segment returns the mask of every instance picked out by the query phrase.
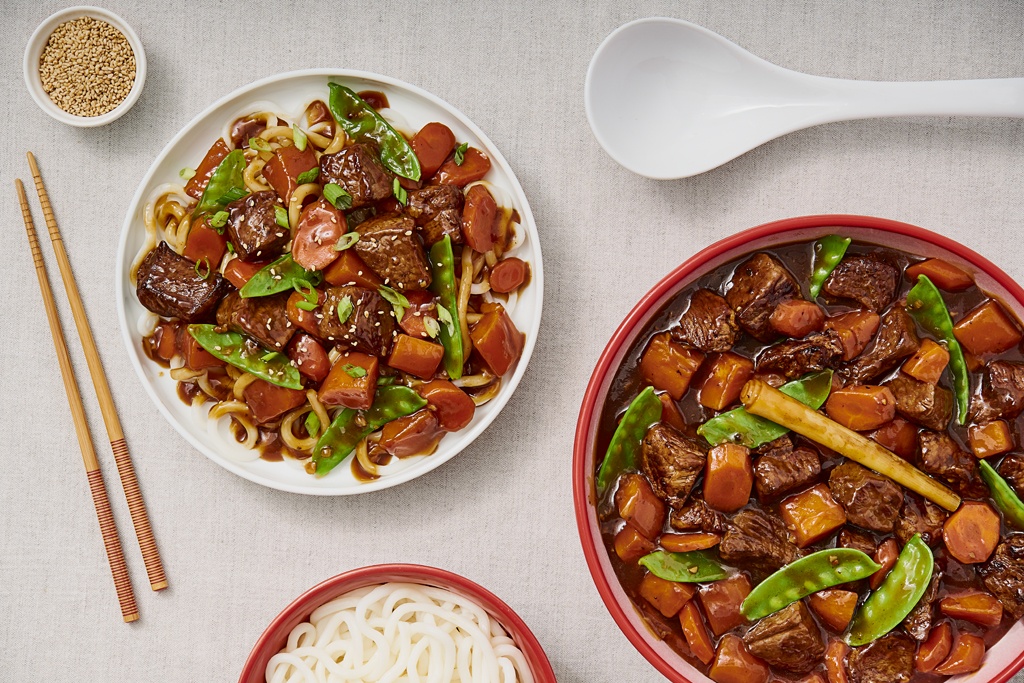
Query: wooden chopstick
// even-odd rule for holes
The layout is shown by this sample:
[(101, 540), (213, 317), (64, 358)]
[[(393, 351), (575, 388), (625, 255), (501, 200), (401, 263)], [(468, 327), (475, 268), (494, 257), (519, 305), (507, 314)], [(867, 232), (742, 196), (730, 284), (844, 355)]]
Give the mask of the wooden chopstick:
[(28, 152), (27, 157), (71, 308), (100, 406), (104, 423), (127, 500), (132, 521), (142, 554), (148, 577), (152, 590), (157, 591), (167, 588), (168, 584), (135, 472), (107, 380), (56, 220), (33, 153)]
[(89, 484), (124, 621), (132, 622), (140, 618), (130, 580), (128, 571), (86, 419), (79, 389), (74, 375), (61, 325), (36, 234), (29, 206), (21, 180), (16, 178), (15, 183), (46, 312), (87, 475)]

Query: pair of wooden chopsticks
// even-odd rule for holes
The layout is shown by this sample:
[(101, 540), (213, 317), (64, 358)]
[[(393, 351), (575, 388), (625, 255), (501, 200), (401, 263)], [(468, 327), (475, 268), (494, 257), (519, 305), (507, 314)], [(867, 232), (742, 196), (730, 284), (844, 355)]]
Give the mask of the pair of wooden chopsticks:
[[(28, 152), (27, 157), (65, 288), (90, 372), (144, 562), (151, 587), (156, 592), (168, 586), (134, 469), (97, 349), (46, 190), (33, 154)], [(104, 543), (124, 621), (137, 621), (139, 615), (125, 560), (83, 407), (82, 399), (74, 373), (24, 188), (20, 178), (15, 183), (46, 312), (54, 343)]]

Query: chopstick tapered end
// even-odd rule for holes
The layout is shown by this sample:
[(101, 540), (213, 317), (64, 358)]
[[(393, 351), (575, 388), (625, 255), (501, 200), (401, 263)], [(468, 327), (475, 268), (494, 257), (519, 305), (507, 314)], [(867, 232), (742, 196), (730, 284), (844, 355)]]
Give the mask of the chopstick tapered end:
[(123, 617), (125, 623), (130, 623), (139, 620), (140, 616), (138, 612), (133, 613), (125, 615)]
[(168, 583), (165, 579), (164, 581), (160, 581), (155, 583), (151, 583), (151, 587), (153, 591), (160, 591), (165, 589), (168, 587)]

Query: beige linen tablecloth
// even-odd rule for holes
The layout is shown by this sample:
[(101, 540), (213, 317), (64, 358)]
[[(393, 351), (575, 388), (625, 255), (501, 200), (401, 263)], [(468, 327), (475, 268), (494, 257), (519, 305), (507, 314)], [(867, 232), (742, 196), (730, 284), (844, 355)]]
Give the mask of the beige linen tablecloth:
[[(0, 681), (232, 681), (268, 620), (297, 594), (330, 575), (366, 564), (401, 561), (435, 565), (460, 573), (490, 588), (520, 613), (545, 647), (561, 682), (660, 681), (660, 676), (623, 637), (599, 600), (581, 553), (571, 502), (570, 459), (577, 410), (593, 365), (615, 326), (655, 281), (697, 250), (735, 231), (774, 219), (810, 213), (870, 213), (914, 223), (966, 242), (1018, 278), (1024, 277), (1024, 125), (1020, 120), (914, 119), (835, 124), (789, 135), (706, 175), (660, 183), (636, 177), (610, 161), (590, 134), (583, 108), (583, 81), (592, 52), (611, 30), (630, 19), (669, 15), (699, 23), (785, 67), (836, 77), (909, 80), (1023, 76), (1024, 4), (1007, 0), (975, 2), (641, 2), (327, 2), (292, 4), (217, 2), (103, 3), (129, 21), (145, 44), (150, 69), (145, 91), (133, 111), (114, 124), (97, 130), (72, 129), (52, 121), (34, 105), (22, 83), (22, 52), (30, 32), (61, 3), (5, 1), (0, 54), (4, 246), (0, 341)], [(221, 469), (194, 450), (161, 418), (129, 365), (116, 320), (114, 290), (115, 248), (124, 214), (139, 180), (168, 139), (209, 103), (241, 85), (280, 71), (312, 67), (357, 68), (405, 79), (453, 103), (488, 133), (518, 174), (536, 216), (546, 265), (545, 313), (538, 346), (524, 380), (502, 415), (474, 445), (440, 469), (411, 483), (372, 495), (327, 499), (286, 494), (254, 485)], [(58, 299), (135, 584), (143, 619), (132, 626), (121, 622), (11, 182), (28, 176), (25, 150), (35, 151), (44, 170), (145, 494), (172, 588), (150, 593), (64, 295)], [(60, 287), (51, 248), (43, 246), (55, 286)]]

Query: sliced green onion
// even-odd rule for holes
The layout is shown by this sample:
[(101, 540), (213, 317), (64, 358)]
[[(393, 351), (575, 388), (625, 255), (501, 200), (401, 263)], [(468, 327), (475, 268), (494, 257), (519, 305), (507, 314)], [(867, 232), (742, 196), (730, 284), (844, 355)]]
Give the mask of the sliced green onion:
[(395, 177), (393, 184), (393, 194), (395, 198), (401, 205), (405, 206), (408, 201), (407, 191), (401, 185), (398, 177)]
[[(208, 258), (205, 257), (195, 262), (194, 270), (199, 277), (204, 280), (208, 279), (212, 273), (212, 269), (209, 262)], [(200, 270), (200, 264), (205, 264), (205, 273)]]
[(280, 357), (283, 358), (283, 354), (275, 351), (273, 352), (269, 352), (261, 357), (261, 360), (265, 362), (269, 362), (274, 360)]
[(457, 166), (461, 166), (464, 162), (466, 152), (468, 148), (468, 142), (463, 142), (456, 148), (454, 156), (454, 160)]
[(237, 187), (233, 187), (224, 192), (219, 201), (220, 205), (225, 205), (242, 198), (249, 194), (248, 190)]
[(283, 206), (275, 205), (275, 220), (278, 225), (283, 228), (288, 229), (290, 228), (288, 214), (287, 210)]
[(438, 322), (435, 318), (428, 316), (424, 316), (423, 323), (426, 333), (432, 338), (436, 338), (440, 332), (440, 327)]
[(196, 175), (196, 170), (189, 167), (185, 167), (179, 170), (179, 177), (184, 181), (188, 181)]
[(350, 296), (346, 296), (338, 302), (337, 309), (337, 315), (340, 323), (345, 324), (351, 315), (354, 309), (354, 305)]
[(377, 382), (377, 386), (389, 386), (394, 384), (396, 378), (393, 376), (379, 376)]
[(362, 367), (351, 364), (345, 364), (342, 368), (350, 377), (357, 378), (361, 378), (367, 376), (367, 371)]
[(443, 306), (437, 306), (437, 312), (439, 321), (445, 324), (448, 329), (448, 335), (455, 335), (455, 323), (449, 311)]
[(340, 210), (345, 210), (351, 208), (353, 201), (351, 194), (345, 189), (334, 183), (328, 183), (323, 188), (323, 196), (336, 208)]
[(305, 150), (307, 145), (307, 136), (296, 124), (292, 124), (293, 140), (296, 148), (301, 152)]
[(229, 212), (221, 210), (215, 213), (208, 221), (209, 226), (217, 230), (219, 234), (224, 234), (222, 229), (225, 226), (229, 217)]
[(348, 249), (355, 245), (359, 241), (360, 237), (359, 232), (349, 232), (342, 235), (337, 242), (332, 248), (335, 251), (343, 251)]
[(229, 240), (226, 245), (229, 253), (233, 254), (235, 253), (235, 249), (233, 245)]
[(293, 287), (304, 299), (308, 303), (316, 304), (318, 300), (318, 294), (313, 284), (305, 280), (298, 280), (293, 283)]
[(313, 436), (319, 432), (320, 422), (318, 415), (312, 411), (308, 414), (304, 424), (304, 426), (308, 435)]
[(251, 137), (248, 141), (249, 147), (260, 152), (271, 152), (272, 150), (268, 141), (258, 137)]
[(315, 182), (318, 178), (319, 174), (319, 167), (315, 166), (314, 167), (298, 175), (296, 181), (298, 185), (302, 185)]
[(298, 309), (309, 312), (314, 311), (317, 307), (317, 303), (303, 300), (295, 303), (295, 305)]
[(385, 300), (392, 304), (396, 320), (401, 321), (405, 313), (405, 309), (409, 308), (410, 304), (407, 298), (399, 292), (387, 286), (381, 285), (377, 290)]

